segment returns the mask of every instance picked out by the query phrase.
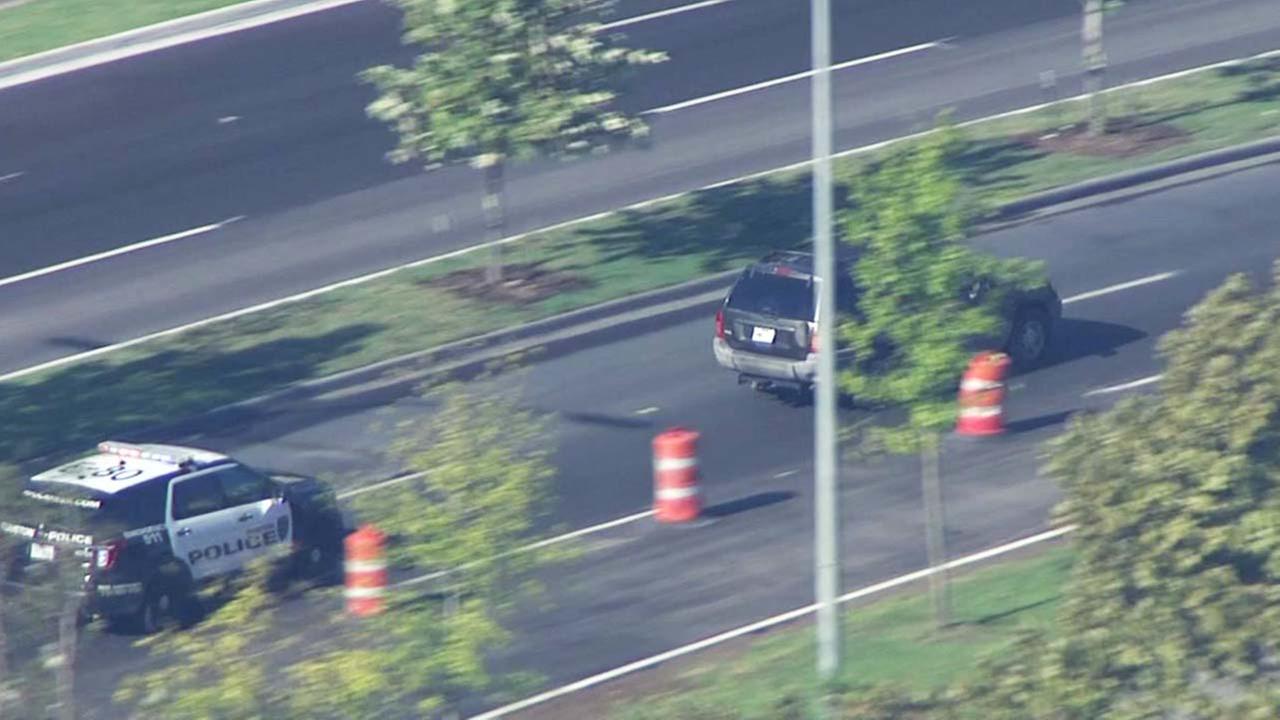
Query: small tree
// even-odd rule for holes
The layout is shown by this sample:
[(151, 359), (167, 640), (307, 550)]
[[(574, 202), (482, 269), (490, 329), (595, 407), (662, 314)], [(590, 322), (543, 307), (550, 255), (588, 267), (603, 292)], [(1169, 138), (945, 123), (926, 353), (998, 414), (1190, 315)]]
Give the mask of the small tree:
[[(409, 69), (383, 65), (366, 70), (361, 77), (376, 87), (380, 96), (367, 107), (368, 115), (389, 124), (398, 136), (398, 146), (387, 155), (393, 163), (420, 161), (428, 169), (461, 162), (484, 172), (483, 210), (490, 243), (499, 239), (505, 222), (502, 202), (504, 170), (509, 161), (539, 155), (566, 157), (607, 151), (616, 143), (648, 135), (645, 123), (612, 108), (620, 72), (630, 67), (665, 61), (665, 54), (620, 48), (615, 36), (602, 34), (599, 23), (588, 21), (611, 8), (612, 0), (391, 0), (404, 11), (405, 42), (426, 48)], [(493, 244), (487, 280), (499, 282), (502, 270), (501, 249)]]
[(1167, 335), (1159, 345), (1166, 367), (1158, 396), (1127, 399), (1105, 414), (1079, 417), (1050, 447), (1048, 471), (1064, 490), (1061, 518), (1076, 523), (1076, 562), (1054, 641), (1032, 635), (1000, 664), (975, 694), (996, 717), (1101, 718), (1186, 718), (1190, 720), (1278, 716), (1280, 706), (1275, 687), (1280, 610), (1280, 285), (1255, 295), (1244, 276), (1233, 276), (1188, 313), (1186, 326)]
[(461, 697), (492, 685), (484, 655), (509, 639), (500, 622), (501, 613), (531, 585), (523, 580), (534, 567), (553, 556), (547, 552), (522, 550), (544, 508), (547, 481), (552, 475), (545, 425), (511, 400), (463, 385), (446, 385), (429, 395), (438, 405), (429, 423), (405, 425), (393, 450), (405, 460), (406, 469), (422, 475), (372, 498), (365, 510), (392, 539), (388, 557), (396, 566), (435, 576), (435, 586), (421, 585), (396, 591), (393, 610), (368, 621), (351, 650), (338, 650), (294, 668), (295, 683), (316, 692), (299, 692), (300, 709), (309, 717), (345, 717), (348, 707), (385, 707), (390, 717), (452, 716)]
[[(841, 372), (841, 388), (860, 401), (905, 411), (905, 422), (871, 427), (865, 435), (871, 446), (894, 452), (920, 452), (928, 534), (929, 563), (937, 568), (944, 561), (942, 499), (938, 462), (940, 433), (954, 425), (957, 415), (955, 389), (972, 352), (969, 346), (975, 338), (994, 335), (1000, 326), (999, 308), (1005, 292), (1028, 288), (1044, 279), (1039, 266), (1025, 261), (996, 259), (975, 252), (962, 243), (977, 209), (965, 202), (962, 184), (952, 163), (960, 141), (955, 129), (945, 122), (920, 142), (893, 153), (879, 165), (852, 180), (854, 202), (842, 219), (845, 239), (859, 251), (852, 273), (858, 296), (856, 313), (842, 322), (840, 334), (858, 362)], [(938, 623), (946, 624), (945, 576), (939, 572), (930, 577)], [(983, 278), (992, 281), (992, 291), (983, 302), (968, 302), (964, 291)]]
[(116, 702), (131, 705), (131, 717), (141, 720), (220, 720), (224, 718), (288, 718), (288, 688), (272, 681), (273, 655), (284, 651), (297, 640), (273, 634), (273, 613), (280, 612), (277, 595), (269, 587), (274, 570), (267, 559), (254, 564), (242, 580), (232, 586), (233, 596), (195, 626), (168, 630), (139, 641), (157, 662), (151, 671), (132, 674), (123, 680), (115, 695)]

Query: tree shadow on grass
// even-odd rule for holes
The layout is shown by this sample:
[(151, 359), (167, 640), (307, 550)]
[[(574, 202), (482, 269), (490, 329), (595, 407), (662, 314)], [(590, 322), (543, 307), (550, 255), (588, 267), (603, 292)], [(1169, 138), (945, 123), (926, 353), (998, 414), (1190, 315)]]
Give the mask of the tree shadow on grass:
[(285, 385), (323, 374), (323, 363), (356, 350), (363, 340), (378, 330), (376, 325), (358, 323), (319, 336), (276, 339), (234, 351), (220, 352), (212, 342), (191, 350), (170, 348), (145, 357), (122, 362), (111, 359), (78, 363), (29, 379), (0, 384), (0, 460), (25, 465), (27, 470), (45, 469), (49, 463), (80, 453), (107, 437), (128, 435), (133, 431), (213, 409), (218, 406), (280, 389)]
[(971, 189), (987, 193), (1026, 185), (1029, 177), (1025, 165), (1048, 156), (1048, 152), (1031, 146), (1019, 140), (1011, 139), (979, 140), (966, 142), (964, 148), (953, 161), (953, 165), (960, 173), (966, 186)]
[(798, 248), (808, 242), (811, 236), (811, 183), (807, 173), (794, 173), (782, 178), (763, 178), (695, 192), (679, 201), (622, 213), (620, 222), (588, 232), (588, 239), (597, 249), (597, 262), (606, 263), (632, 258), (656, 260), (700, 255), (699, 271), (710, 273), (728, 270), (735, 264), (752, 260), (774, 249)]
[(1267, 102), (1280, 98), (1280, 57), (1271, 57), (1258, 59), (1245, 63), (1219, 68), (1216, 72), (1221, 77), (1243, 77), (1248, 87), (1240, 94), (1239, 99), (1248, 102)]

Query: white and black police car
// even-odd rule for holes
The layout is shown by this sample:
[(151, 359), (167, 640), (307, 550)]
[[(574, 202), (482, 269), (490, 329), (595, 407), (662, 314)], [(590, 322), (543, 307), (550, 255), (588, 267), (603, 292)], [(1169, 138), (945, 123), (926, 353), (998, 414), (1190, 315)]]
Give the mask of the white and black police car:
[(260, 557), (278, 558), (286, 570), (313, 574), (337, 565), (347, 525), (331, 488), (312, 478), (257, 470), (219, 453), (181, 446), (100, 442), (97, 453), (35, 475), (26, 482), (20, 505), (34, 516), (6, 518), (0, 529), (21, 539), (20, 553), (26, 566), (48, 564), (60, 558), (84, 569), (85, 617), (104, 617), (113, 624), (126, 623), (147, 634), (155, 631), (181, 607), (188, 607), (201, 585), (231, 575)]

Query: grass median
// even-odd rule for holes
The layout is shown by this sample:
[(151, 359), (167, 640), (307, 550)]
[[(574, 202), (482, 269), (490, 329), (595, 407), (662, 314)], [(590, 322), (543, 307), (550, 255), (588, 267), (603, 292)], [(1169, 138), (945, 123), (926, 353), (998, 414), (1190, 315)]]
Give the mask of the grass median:
[[(1072, 562), (1070, 546), (1059, 546), (1023, 559), (1006, 561), (956, 577), (951, 586), (954, 623), (944, 630), (935, 630), (929, 597), (922, 584), (892, 597), (850, 608), (843, 615), (843, 662), (837, 682), (848, 687), (888, 685), (910, 692), (937, 690), (972, 676), (980, 660), (1009, 646), (1025, 630), (1051, 630)], [(763, 637), (712, 650), (649, 673), (618, 679), (609, 689), (590, 691), (546, 709), (547, 716), (599, 717), (614, 720), (656, 720), (675, 717), (687, 720), (769, 720), (810, 717), (807, 707), (818, 694), (815, 671), (816, 649), (812, 623), (777, 630)], [(529, 720), (542, 720), (536, 713)]]
[(246, 0), (0, 0), (0, 61), (5, 61), (93, 39), (104, 37), (137, 28), (222, 7), (239, 4)]
[[(806, 172), (791, 171), (681, 196), (676, 199), (530, 237), (508, 246), (509, 275), (518, 282), (501, 297), (465, 293), (481, 273), (487, 255), (481, 252), (411, 269), (267, 311), (211, 325), (0, 384), (0, 460), (13, 461), (80, 450), (106, 436), (185, 417), (298, 382), (644, 291), (673, 285), (737, 267), (770, 249), (806, 243), (810, 228), (809, 178)], [(1106, 142), (1091, 144), (1063, 127), (1082, 119), (1083, 102), (966, 127), (965, 172), (970, 185), (988, 202), (1003, 202), (1029, 193), (1280, 133), (1280, 60), (1268, 59), (1230, 68), (1211, 70), (1109, 95), (1108, 106), (1123, 121)], [(875, 157), (869, 153), (840, 159), (842, 175)]]

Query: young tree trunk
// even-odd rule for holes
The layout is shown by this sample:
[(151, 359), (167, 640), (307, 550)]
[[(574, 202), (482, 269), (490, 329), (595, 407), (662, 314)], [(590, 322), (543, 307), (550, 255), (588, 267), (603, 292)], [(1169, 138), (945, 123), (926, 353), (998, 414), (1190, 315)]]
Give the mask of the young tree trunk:
[(56, 673), (58, 716), (59, 720), (76, 720), (77, 715), (75, 703), (74, 686), (76, 652), (78, 628), (77, 621), (79, 599), (75, 593), (67, 592), (59, 619), (58, 649), (59, 657)]
[(944, 566), (946, 562), (944, 498), (940, 479), (938, 438), (936, 434), (927, 434), (924, 439), (921, 450), (922, 472), (922, 485), (926, 524), (927, 559), (929, 567), (936, 571), (928, 576), (936, 628), (942, 628), (950, 623), (950, 603), (948, 593), (948, 577)]
[[(7, 620), (5, 609), (6, 603), (6, 594), (9, 589), (6, 581), (4, 568), (0, 566), (0, 718), (8, 717), (17, 701), (15, 696), (19, 689), (16, 680), (11, 677), (9, 665), (6, 628)], [(7, 568), (7, 554), (0, 550), (0, 564)]]
[(1083, 24), (1082, 28), (1083, 60), (1085, 75), (1085, 91), (1088, 97), (1088, 131), (1090, 136), (1098, 136), (1106, 131), (1106, 115), (1101, 92), (1103, 88), (1103, 75), (1106, 65), (1106, 59), (1103, 43), (1103, 0), (1084, 0)]
[(505, 226), (505, 216), (503, 204), (505, 160), (499, 159), (483, 168), (484, 176), (484, 194), (482, 203), (485, 227), (485, 241), (490, 243), (489, 254), (489, 263), (486, 269), (486, 280), (488, 284), (495, 285), (503, 281), (503, 248), (495, 242), (503, 237)]

